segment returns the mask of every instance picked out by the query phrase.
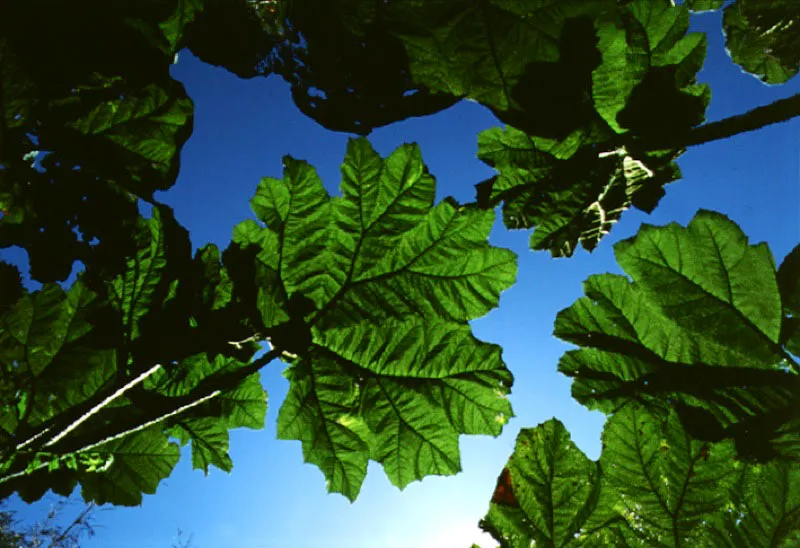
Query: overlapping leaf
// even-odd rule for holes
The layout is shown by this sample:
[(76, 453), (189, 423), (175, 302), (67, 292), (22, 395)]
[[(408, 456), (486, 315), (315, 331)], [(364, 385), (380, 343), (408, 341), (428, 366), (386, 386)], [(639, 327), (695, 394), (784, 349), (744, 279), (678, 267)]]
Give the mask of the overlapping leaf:
[(453, 474), (460, 469), (457, 439), (460, 433), (497, 435), (512, 412), (506, 398), (512, 379), (502, 361), (499, 348), (475, 339), (467, 323), (495, 307), (500, 293), (514, 282), (516, 270), (514, 253), (489, 246), (486, 242), (494, 214), (447, 200), (434, 206), (434, 180), (426, 170), (416, 146), (404, 145), (382, 160), (365, 140), (350, 140), (342, 169), (342, 196), (330, 198), (312, 168), (287, 156), (283, 180), (263, 179), (251, 204), (265, 228), (250, 221), (237, 228), (237, 245), (226, 253), (231, 272), (237, 270), (235, 257), (250, 257), (253, 277), (279, 286), (258, 288), (261, 317), (274, 318), (275, 304), (286, 301), (289, 320), (277, 325), (263, 324), (272, 343), (292, 364), (288, 372), (290, 390), (279, 416), (278, 437), (302, 440), (306, 460), (321, 466), (331, 489), (354, 499), (365, 476), (368, 457), (382, 463), (392, 482), (401, 487), (428, 474)]
[[(701, 33), (688, 33), (688, 11), (667, 1), (645, 1), (628, 2), (615, 9), (607, 8), (579, 32), (581, 19), (571, 19), (563, 28), (559, 48), (564, 71), (573, 74), (594, 55), (585, 83), (569, 82), (570, 89), (585, 88), (584, 98), (572, 105), (563, 91), (548, 99), (541, 97), (537, 104), (548, 112), (541, 114), (526, 106), (537, 121), (557, 116), (550, 128), (560, 128), (557, 132), (528, 124), (526, 115), (508, 121), (519, 128), (491, 129), (479, 135), (479, 157), (499, 171), (498, 176), (478, 185), (478, 201), (486, 206), (503, 202), (504, 221), (509, 228), (536, 228), (531, 237), (531, 249), (549, 249), (554, 256), (571, 256), (579, 243), (590, 252), (631, 205), (650, 213), (664, 193), (663, 186), (681, 176), (674, 161), (681, 151), (663, 146), (702, 121), (709, 97), (707, 87), (695, 85), (695, 77), (705, 57), (705, 39)], [(593, 35), (591, 51), (576, 51), (577, 33)], [(542, 87), (548, 80), (545, 62), (541, 68), (528, 68), (537, 74), (536, 85)]]
[(800, 531), (800, 468), (796, 463), (774, 462), (767, 465), (748, 466), (745, 472), (741, 474), (732, 491), (731, 504), (727, 512), (713, 520), (714, 527), (710, 533), (716, 546), (735, 547), (743, 546), (754, 547), (778, 546), (787, 547), (795, 545)]
[(590, 252), (619, 219), (624, 211), (632, 206), (650, 212), (664, 193), (662, 186), (680, 177), (680, 171), (674, 162), (675, 154), (669, 151), (647, 151), (637, 158), (623, 148), (600, 155), (593, 147), (581, 147), (581, 135), (577, 133), (560, 142), (529, 135), (508, 126), (503, 132), (496, 127), (479, 134), (479, 158), (500, 172), (496, 177), (478, 185), (478, 201), (485, 205), (495, 205), (502, 201), (504, 223), (510, 229), (535, 228), (530, 239), (531, 249), (547, 249), (555, 256), (572, 256), (579, 243)]
[(797, 417), (797, 398), (800, 393), (796, 364), (779, 343), (785, 320), (781, 301), (790, 302), (790, 296), (780, 294), (773, 258), (764, 244), (750, 246), (738, 226), (721, 214), (701, 210), (686, 228), (673, 224), (661, 228), (645, 226), (636, 237), (616, 244), (617, 260), (633, 280), (610, 274), (590, 277), (585, 284), (586, 296), (558, 315), (555, 327), (556, 336), (584, 347), (564, 354), (558, 369), (575, 379), (572, 393), (582, 404), (610, 413), (634, 401), (645, 402), (655, 409), (676, 406), (689, 433), (703, 439), (735, 438), (741, 455), (758, 459), (774, 455), (768, 442), (785, 423)]
[[(561, 81), (557, 79), (539, 79), (538, 85), (518, 84), (534, 64), (540, 69), (553, 68), (559, 77), (574, 78), (586, 61), (585, 56), (577, 55), (583, 63), (569, 74), (556, 67), (560, 55), (559, 40), (563, 26), (567, 20), (587, 16), (593, 17), (614, 6), (614, 2), (599, 0), (584, 1), (562, 0), (547, 3), (520, 0), (516, 1), (466, 2), (441, 2), (424, 6), (422, 14), (417, 4), (397, 5), (389, 15), (398, 23), (398, 33), (405, 44), (414, 81), (430, 88), (460, 97), (467, 96), (499, 112), (521, 109), (520, 101), (528, 105), (536, 101), (529, 101), (528, 92), (543, 94), (556, 89), (568, 92), (571, 96), (582, 91), (573, 88), (574, 81)], [(569, 45), (580, 50), (581, 46), (574, 41)], [(593, 49), (589, 39), (588, 52)]]
[[(558, 547), (577, 546), (784, 546), (798, 527), (794, 515), (797, 505), (796, 494), (789, 482), (798, 469), (798, 465), (776, 462), (763, 465), (744, 465), (734, 459), (732, 442), (712, 443), (696, 440), (684, 430), (676, 413), (660, 416), (636, 406), (629, 406), (609, 418), (603, 433), (603, 451), (598, 462), (591, 461), (574, 444), (560, 422), (553, 419), (533, 429), (523, 429), (517, 439), (515, 450), (499, 478), (487, 516), (481, 522), (481, 527), (495, 537), (503, 547), (526, 547), (532, 544)], [(758, 505), (762, 495), (770, 496), (770, 504)], [(721, 541), (727, 527), (731, 535), (726, 542)]]
[(800, 18), (800, 4), (791, 0), (782, 0), (766, 2), (758, 0), (738, 0), (724, 9), (723, 26), (726, 37), (726, 45), (732, 59), (745, 70), (753, 74), (768, 84), (780, 84), (795, 76), (800, 68), (800, 30), (797, 26)]
[[(192, 262), (187, 235), (166, 207), (156, 207), (151, 219), (139, 219), (135, 240), (138, 249), (128, 260), (125, 272), (113, 280), (90, 280), (90, 287), (82, 278), (66, 292), (55, 285), (22, 297), (2, 311), (0, 335), (0, 361), (3, 365), (2, 378), (14, 399), (0, 409), (0, 488), (5, 495), (16, 490), (25, 500), (36, 500), (49, 488), (66, 495), (80, 482), (85, 499), (127, 505), (140, 504), (142, 495), (154, 492), (159, 481), (169, 475), (179, 456), (178, 446), (170, 442), (171, 435), (183, 444), (191, 440), (193, 464), (207, 472), (210, 464), (229, 471), (228, 430), (236, 427), (263, 428), (267, 400), (254, 369), (244, 369), (254, 350), (252, 342), (231, 346), (226, 336), (237, 331), (235, 314), (231, 315), (231, 281), (219, 262), (219, 254), (213, 246), (201, 249)], [(107, 466), (68, 467), (74, 455), (107, 456)], [(54, 455), (41, 463), (40, 454)]]

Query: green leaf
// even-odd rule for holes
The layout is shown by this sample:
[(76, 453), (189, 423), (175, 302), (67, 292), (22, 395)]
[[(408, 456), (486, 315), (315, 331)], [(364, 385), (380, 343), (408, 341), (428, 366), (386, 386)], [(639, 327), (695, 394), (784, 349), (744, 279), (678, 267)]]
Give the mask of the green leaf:
[[(67, 122), (66, 127), (73, 129), (86, 138), (81, 140), (81, 144), (98, 154), (105, 153), (104, 161), (109, 168), (115, 163), (126, 166), (143, 185), (137, 192), (144, 196), (156, 189), (165, 190), (173, 184), (178, 170), (178, 152), (190, 133), (193, 114), (193, 104), (186, 94), (181, 84), (173, 81), (167, 86), (149, 85), (135, 93), (122, 92), (118, 98), (100, 102), (90, 94), (84, 101), (79, 95), (77, 104), (72, 98), (66, 99), (62, 108), (72, 111), (74, 118)], [(156, 175), (161, 179), (150, 179)], [(60, 116), (57, 110), (54, 116)]]
[[(467, 322), (483, 315), (496, 305), (500, 292), (512, 284), (516, 274), (515, 255), (487, 244), (493, 213), (460, 205), (450, 199), (433, 206), (435, 187), (415, 145), (404, 145), (382, 160), (364, 139), (350, 141), (342, 169), (342, 197), (330, 198), (310, 165), (285, 157), (284, 179), (263, 179), (251, 204), (266, 228), (249, 221), (237, 228), (237, 239), (256, 249), (250, 266), (253, 273), (265, 265), (279, 277), (276, 287), (259, 287), (260, 292), (289, 295), (287, 310), (291, 319), (267, 330), (272, 344), (290, 361), (290, 393), (279, 414), (279, 436), (303, 441), (305, 459), (320, 466), (328, 479), (329, 489), (356, 498), (370, 458), (382, 463), (392, 482), (401, 487), (428, 474), (453, 474), (460, 469), (457, 438), (460, 433), (497, 435), (512, 413), (506, 398), (512, 380), (497, 347), (475, 339)], [(258, 312), (268, 317), (273, 300)]]
[(581, 135), (575, 134), (561, 142), (544, 139), (508, 127), (503, 131), (496, 127), (479, 134), (478, 157), (498, 171), (498, 177), (478, 185), (478, 200), (484, 207), (493, 206), (503, 201), (503, 223), (510, 229), (535, 228), (530, 240), (531, 249), (548, 249), (553, 256), (571, 256), (579, 243), (590, 252), (619, 219), (624, 211), (633, 205), (645, 211), (651, 211), (664, 193), (662, 186), (679, 178), (680, 172), (674, 161), (676, 154), (666, 151), (647, 151), (640, 155), (628, 152), (624, 147), (600, 155), (593, 147), (581, 147)]
[(112, 282), (111, 288), (114, 303), (122, 314), (129, 339), (137, 338), (139, 331), (139, 322), (156, 303), (155, 295), (167, 266), (165, 246), (165, 237), (160, 220), (160, 215), (156, 209), (152, 220), (142, 220), (137, 228), (136, 234), (137, 254), (129, 259), (125, 273)]
[(791, 546), (793, 537), (800, 528), (800, 467), (797, 463), (775, 461), (768, 464), (748, 466), (741, 475), (732, 492), (731, 508), (714, 522), (713, 537), (717, 546), (728, 546), (732, 547)]
[(180, 452), (178, 445), (169, 442), (167, 437), (159, 427), (153, 427), (128, 435), (123, 438), (105, 443), (92, 451), (99, 454), (107, 453), (114, 455), (114, 461), (106, 472), (100, 474), (92, 473), (85, 474), (82, 479), (82, 494), (85, 501), (100, 504), (111, 503), (116, 505), (133, 506), (141, 504), (143, 494), (154, 494), (160, 481), (169, 475), (179, 460)]
[(707, 102), (684, 89), (695, 82), (695, 78), (705, 59), (705, 36), (701, 33), (688, 34), (689, 16), (685, 6), (675, 6), (669, 1), (641, 0), (629, 3), (609, 20), (599, 25), (599, 47), (604, 61), (592, 73), (592, 94), (597, 111), (615, 132), (622, 133), (629, 128), (639, 131), (669, 133), (685, 129), (702, 121)]
[[(759, 452), (781, 423), (795, 417), (798, 377), (786, 369), (796, 366), (779, 344), (783, 314), (773, 258), (765, 244), (751, 246), (737, 225), (717, 212), (700, 211), (686, 228), (673, 224), (663, 227), (644, 226), (637, 235), (614, 246), (619, 264), (633, 279), (611, 274), (590, 277), (585, 284), (585, 297), (557, 315), (555, 335), (585, 348), (565, 353), (559, 364), (559, 370), (575, 378), (573, 394), (582, 404), (610, 413), (633, 401), (647, 402), (654, 409), (676, 406), (686, 429), (702, 439), (736, 438), (740, 453)], [(754, 431), (760, 432), (758, 440), (752, 437)]]
[(171, 434), (178, 438), (179, 442), (184, 446), (190, 439), (192, 443), (192, 464), (195, 469), (202, 469), (207, 476), (209, 470), (209, 466), (213, 465), (222, 470), (228, 472), (232, 469), (233, 464), (228, 453), (229, 437), (227, 427), (217, 419), (209, 418), (181, 421), (171, 430)]
[(514, 453), (500, 478), (488, 514), (481, 523), (481, 528), (498, 536), (508, 536), (509, 546), (530, 546), (532, 541), (539, 545), (560, 547), (574, 545), (587, 519), (597, 505), (600, 489), (600, 471), (596, 463), (587, 458), (572, 441), (563, 424), (554, 418), (534, 428), (522, 430), (518, 436)]
[[(595, 116), (588, 99), (595, 53), (592, 19), (606, 11), (616, 9), (615, 3), (604, 0), (539, 2), (497, 0), (481, 3), (442, 2), (425, 6), (422, 13), (415, 5), (413, 9), (398, 7), (390, 13), (398, 29), (397, 33), (405, 45), (413, 80), (434, 90), (460, 97), (468, 97), (489, 107), (506, 122), (521, 127), (528, 124), (541, 130), (542, 134), (567, 134), (577, 127), (593, 121)], [(552, 109), (557, 96), (562, 108)]]
[(620, 494), (618, 501), (622, 506), (621, 510), (632, 528), (638, 529), (651, 546), (701, 545), (708, 519), (722, 510), (729, 499), (729, 491), (738, 476), (732, 442), (712, 444), (693, 440), (681, 426), (677, 414), (671, 412), (665, 421), (634, 406), (629, 406), (611, 416), (603, 432), (604, 449), (599, 461), (606, 483)]
[(16, 364), (18, 369), (36, 377), (40, 375), (55, 361), (65, 346), (87, 334), (92, 328), (86, 318), (86, 309), (92, 299), (82, 284), (75, 284), (67, 294), (57, 285), (47, 285), (41, 290), (21, 298), (2, 318), (2, 330), (0, 330), (0, 347), (3, 353), (3, 359)]
[(726, 37), (726, 47), (732, 59), (746, 71), (758, 77), (767, 84), (779, 84), (787, 81), (795, 75), (800, 67), (800, 45), (797, 40), (797, 22), (800, 17), (800, 6), (796, 2), (784, 0), (765, 2), (758, 0), (738, 0), (724, 9), (723, 26)]
[(319, 466), (326, 478), (328, 491), (341, 493), (352, 501), (356, 498), (366, 475), (370, 451), (369, 446), (363, 436), (369, 435), (363, 420), (351, 412), (357, 408), (359, 392), (358, 384), (332, 360), (320, 356), (310, 360), (302, 360), (294, 364), (287, 372), (287, 377), (290, 381), (290, 390), (280, 410), (278, 418), (278, 439), (296, 439), (302, 442), (305, 461)]

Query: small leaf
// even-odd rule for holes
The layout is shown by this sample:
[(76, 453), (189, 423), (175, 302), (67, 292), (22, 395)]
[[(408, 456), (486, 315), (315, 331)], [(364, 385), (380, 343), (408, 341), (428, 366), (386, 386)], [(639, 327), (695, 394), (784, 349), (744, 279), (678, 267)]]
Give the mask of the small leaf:
[(114, 455), (114, 462), (104, 474), (87, 474), (82, 479), (82, 494), (85, 501), (92, 501), (98, 504), (110, 503), (115, 505), (134, 506), (141, 504), (143, 494), (154, 494), (160, 481), (169, 475), (179, 460), (180, 452), (178, 445), (169, 442), (166, 435), (157, 427), (152, 427), (97, 447), (93, 451), (100, 454), (107, 453)]

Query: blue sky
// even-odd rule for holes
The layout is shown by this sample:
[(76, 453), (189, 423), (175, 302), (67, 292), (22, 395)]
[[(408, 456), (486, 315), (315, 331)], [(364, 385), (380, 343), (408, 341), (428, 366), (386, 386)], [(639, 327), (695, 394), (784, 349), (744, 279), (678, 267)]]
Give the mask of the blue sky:
[[(570, 381), (556, 371), (558, 359), (569, 346), (551, 336), (555, 315), (582, 295), (581, 282), (593, 273), (621, 272), (613, 259), (612, 243), (634, 235), (641, 224), (687, 223), (700, 207), (723, 212), (740, 225), (753, 243), (767, 241), (778, 263), (800, 240), (800, 119), (689, 150), (679, 161), (685, 178), (672, 184), (653, 215), (630, 211), (591, 255), (579, 250), (573, 258), (553, 260), (547, 252), (530, 252), (527, 231), (507, 232), (498, 219), (490, 240), (495, 245), (511, 248), (519, 254), (518, 284), (501, 296), (500, 307), (472, 324), (478, 338), (503, 345), (505, 359), (516, 378), (511, 398), (516, 414), (500, 437), (461, 437), (462, 473), (454, 477), (433, 477), (411, 484), (402, 492), (390, 485), (379, 465), (372, 464), (358, 500), (351, 505), (343, 496), (326, 494), (324, 478), (317, 468), (303, 463), (300, 442), (276, 440), (275, 421), (289, 383), (280, 375), (284, 365), (274, 361), (261, 372), (270, 400), (265, 430), (237, 430), (231, 435), (232, 474), (213, 469), (208, 477), (192, 468), (187, 454), (170, 477), (138, 508), (116, 508), (97, 515), (98, 533), (86, 547), (169, 547), (178, 528), (194, 535), (193, 547), (358, 548), (468, 548), (473, 541), (487, 547), (496, 545), (476, 525), (486, 512), (497, 476), (513, 449), (517, 431), (555, 416), (565, 423), (577, 444), (593, 459), (599, 455), (603, 415), (586, 411), (570, 398)], [(223, 70), (203, 64), (184, 51), (172, 73), (184, 83), (197, 108), (194, 133), (183, 150), (181, 174), (175, 187), (157, 197), (175, 208), (178, 219), (189, 229), (196, 248), (209, 241), (225, 248), (235, 224), (252, 216), (248, 203), (261, 176), (281, 177), (281, 159), (286, 153), (315, 165), (330, 193), (338, 193), (339, 169), (349, 135), (327, 131), (300, 113), (291, 101), (289, 86), (277, 77), (243, 81)], [(403, 142), (417, 142), (438, 186), (438, 199), (450, 194), (463, 203), (474, 200), (474, 184), (490, 176), (493, 171), (475, 158), (478, 132), (499, 124), (491, 114), (477, 104), (465, 102), (432, 116), (408, 120), (375, 131), (368, 139), (384, 157)], [(767, 87), (735, 66), (725, 54), (719, 14), (695, 15), (696, 30), (708, 30), (709, 54), (700, 80), (711, 84), (713, 94), (709, 120), (724, 118), (799, 92), (800, 78), (778, 87)], [(22, 518), (35, 519), (48, 507), (46, 502), (29, 507), (14, 503)]]

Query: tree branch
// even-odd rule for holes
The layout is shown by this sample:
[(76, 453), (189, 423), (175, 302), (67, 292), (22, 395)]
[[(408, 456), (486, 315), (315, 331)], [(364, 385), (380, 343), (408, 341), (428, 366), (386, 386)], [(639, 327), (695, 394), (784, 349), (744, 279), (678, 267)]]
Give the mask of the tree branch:
[[(81, 416), (49, 441), (44, 444), (43, 447), (49, 447), (55, 444), (65, 437), (72, 431), (101, 410), (110, 403), (131, 388), (142, 382), (161, 368), (161, 364), (157, 364), (152, 367), (127, 383), (92, 408), (88, 412)], [(28, 444), (32, 439), (17, 446), (18, 450)]]
[[(272, 349), (260, 358), (243, 367), (209, 376), (202, 381), (187, 395), (176, 397), (166, 397), (155, 394), (154, 403), (144, 410), (144, 414), (136, 414), (126, 421), (118, 421), (103, 428), (96, 428), (77, 438), (61, 438), (49, 445), (60, 445), (49, 449), (52, 453), (63, 454), (88, 452), (100, 445), (123, 437), (168, 419), (214, 398), (223, 392), (236, 386), (249, 375), (257, 372), (268, 363), (281, 356), (282, 350)], [(48, 463), (44, 463), (34, 470), (24, 469), (0, 478), (0, 484), (29, 474), (39, 469), (46, 467)]]
[(80, 437), (61, 440), (59, 448), (50, 451), (64, 454), (79, 451), (88, 451), (101, 444), (137, 431), (167, 419), (214, 398), (221, 393), (236, 386), (247, 377), (257, 372), (264, 366), (281, 355), (281, 350), (273, 349), (258, 359), (243, 367), (211, 375), (199, 383), (188, 395), (169, 397), (158, 394), (148, 394), (149, 400), (147, 407), (142, 414), (136, 413), (126, 420), (118, 421), (101, 428), (95, 428)]
[(800, 115), (800, 93), (790, 97), (779, 100), (767, 105), (755, 108), (747, 112), (693, 128), (683, 135), (666, 137), (661, 136), (651, 139), (643, 139), (638, 143), (652, 150), (679, 149), (724, 139), (743, 133), (753, 131), (769, 125), (787, 121)]

